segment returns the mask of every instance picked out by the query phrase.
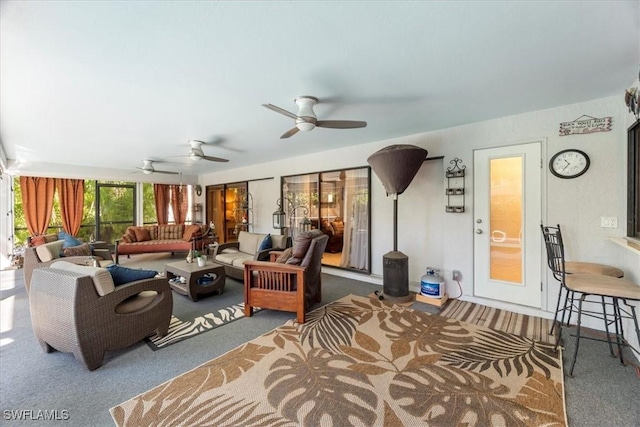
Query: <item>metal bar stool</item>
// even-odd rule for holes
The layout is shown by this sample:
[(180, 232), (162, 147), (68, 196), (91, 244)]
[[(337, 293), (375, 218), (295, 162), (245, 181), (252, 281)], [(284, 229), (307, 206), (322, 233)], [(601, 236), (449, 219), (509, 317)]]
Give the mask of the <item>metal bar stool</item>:
[[(587, 262), (565, 261), (565, 270), (566, 274), (590, 274), (601, 275), (619, 278), (624, 277), (624, 271), (616, 267), (603, 264)], [(562, 284), (559, 288), (556, 309), (554, 319), (549, 334), (552, 335), (556, 325), (562, 299), (562, 291), (565, 290), (565, 297), (562, 310), (563, 314), (563, 323), (564, 321), (564, 315), (568, 306), (574, 306), (575, 302), (575, 293), (567, 289), (563, 284), (562, 280), (554, 272), (554, 277)], [(556, 229), (559, 238), (561, 238), (560, 224), (555, 227), (544, 227), (541, 223), (541, 230), (546, 243), (547, 238), (552, 239), (556, 238), (554, 235)], [(570, 324), (572, 310), (569, 310), (569, 314), (566, 325)], [(606, 310), (604, 298), (602, 298), (603, 309), (606, 317)], [(549, 256), (547, 261), (551, 262)], [(549, 266), (553, 272), (551, 265)], [(548, 232), (545, 234), (545, 229)]]
[[(617, 345), (621, 363), (624, 364), (621, 347), (628, 344), (622, 342), (621, 336), (623, 335), (622, 318), (632, 318), (636, 333), (640, 342), (640, 330), (635, 309), (628, 301), (640, 301), (640, 286), (621, 278), (598, 274), (580, 273), (568, 274), (564, 257), (564, 247), (560, 227), (547, 227), (541, 226), (547, 252), (548, 264), (555, 278), (560, 281), (561, 287), (566, 289), (565, 307), (557, 309), (555, 319), (557, 321), (558, 310), (563, 312), (562, 319), (559, 323), (559, 330), (556, 342), (556, 349), (559, 345), (566, 312), (576, 311), (578, 316), (575, 349), (569, 375), (572, 376), (577, 357), (581, 335), (582, 314), (603, 319), (610, 351), (613, 356), (612, 340), (609, 331), (609, 322), (604, 298), (611, 298), (613, 308), (613, 322), (615, 326), (616, 338), (615, 344)], [(583, 303), (588, 296), (595, 296), (601, 299), (604, 312), (600, 313), (583, 310)], [(576, 308), (574, 302), (575, 292), (581, 294)], [(628, 310), (620, 307), (620, 302), (624, 303)], [(567, 302), (571, 294), (571, 303)]]
[[(565, 261), (565, 270), (566, 274), (590, 274), (606, 276), (617, 278), (624, 278), (624, 271), (616, 267), (604, 264), (585, 262)], [(575, 293), (567, 291), (565, 294), (564, 306), (571, 305), (572, 307), (575, 303)], [(558, 308), (560, 303), (563, 286), (560, 286), (556, 310), (556, 315), (558, 312)], [(569, 315), (567, 319), (567, 325), (570, 323), (572, 310), (569, 310)], [(552, 336), (556, 321), (553, 322), (550, 332)], [(602, 301), (604, 310), (605, 301), (603, 296)], [(558, 230), (560, 227), (558, 224)]]

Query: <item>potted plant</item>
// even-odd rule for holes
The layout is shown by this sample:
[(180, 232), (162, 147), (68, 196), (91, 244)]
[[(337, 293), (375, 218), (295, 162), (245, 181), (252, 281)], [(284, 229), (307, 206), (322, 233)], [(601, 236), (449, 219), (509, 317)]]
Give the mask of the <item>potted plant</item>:
[(197, 260), (198, 266), (202, 267), (203, 266), (206, 264), (206, 257), (198, 251), (196, 250), (194, 251), (193, 252), (193, 258), (195, 258)]

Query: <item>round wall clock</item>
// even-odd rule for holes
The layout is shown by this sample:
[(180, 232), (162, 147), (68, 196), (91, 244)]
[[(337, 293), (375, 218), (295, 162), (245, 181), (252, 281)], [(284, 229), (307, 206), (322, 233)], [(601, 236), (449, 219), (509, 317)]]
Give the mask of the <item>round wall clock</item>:
[(552, 174), (560, 178), (566, 179), (579, 177), (587, 171), (590, 165), (590, 160), (588, 155), (582, 151), (575, 149), (567, 149), (557, 153), (550, 159), (549, 167)]

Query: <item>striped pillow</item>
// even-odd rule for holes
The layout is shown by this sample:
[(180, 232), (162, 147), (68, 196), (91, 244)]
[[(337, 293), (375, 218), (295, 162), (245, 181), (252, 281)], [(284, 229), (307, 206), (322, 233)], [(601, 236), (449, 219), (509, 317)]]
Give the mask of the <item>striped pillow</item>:
[(158, 240), (163, 240), (182, 239), (184, 232), (184, 225), (163, 225), (158, 227)]

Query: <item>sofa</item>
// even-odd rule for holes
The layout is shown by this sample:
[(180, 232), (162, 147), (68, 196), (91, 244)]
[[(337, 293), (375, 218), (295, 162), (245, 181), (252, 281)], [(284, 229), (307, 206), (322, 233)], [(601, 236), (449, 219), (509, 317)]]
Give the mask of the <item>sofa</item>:
[(213, 258), (214, 262), (224, 266), (226, 275), (235, 279), (243, 281), (244, 275), (244, 262), (249, 260), (264, 261), (269, 259), (269, 252), (275, 250), (282, 250), (291, 246), (291, 239), (281, 235), (273, 235), (269, 234), (253, 233), (245, 231), (240, 231), (238, 237), (238, 241), (225, 243), (217, 245), (214, 249)]
[(337, 217), (332, 220), (323, 220), (322, 222), (321, 231), (325, 234), (329, 236), (329, 239), (324, 252), (334, 253), (342, 252), (343, 245), (344, 223), (341, 217)]
[(115, 263), (118, 264), (120, 255), (127, 255), (148, 253), (175, 252), (187, 252), (191, 250), (202, 250), (209, 242), (205, 235), (207, 229), (206, 225), (196, 225), (173, 224), (171, 225), (156, 225), (134, 226), (128, 227), (122, 238), (115, 241)]

